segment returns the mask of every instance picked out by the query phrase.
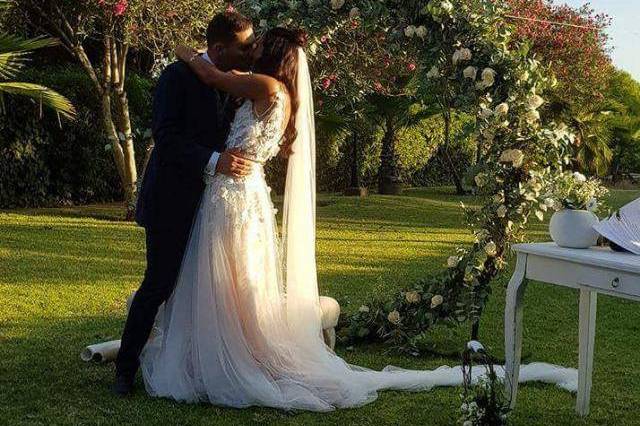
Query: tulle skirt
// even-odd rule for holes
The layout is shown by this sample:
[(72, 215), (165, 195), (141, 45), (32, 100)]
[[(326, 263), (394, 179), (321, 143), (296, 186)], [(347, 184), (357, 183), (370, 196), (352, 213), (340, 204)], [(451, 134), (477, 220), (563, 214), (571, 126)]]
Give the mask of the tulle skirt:
[[(460, 368), (442, 367), (432, 371), (406, 370), (390, 366), (379, 372), (348, 364), (324, 344), (320, 329), (310, 331), (311, 338), (300, 338), (300, 333), (293, 333), (287, 319), (286, 299), (275, 215), (268, 188), (260, 171), (241, 181), (217, 175), (207, 185), (197, 214), (174, 293), (166, 303), (164, 319), (160, 331), (146, 346), (141, 356), (141, 367), (146, 389), (150, 395), (189, 402), (203, 402), (232, 407), (265, 406), (289, 410), (329, 411), (337, 408), (356, 407), (376, 400), (378, 390), (391, 389), (415, 391), (460, 384), (462, 380)], [(319, 321), (309, 325), (315, 328)]]

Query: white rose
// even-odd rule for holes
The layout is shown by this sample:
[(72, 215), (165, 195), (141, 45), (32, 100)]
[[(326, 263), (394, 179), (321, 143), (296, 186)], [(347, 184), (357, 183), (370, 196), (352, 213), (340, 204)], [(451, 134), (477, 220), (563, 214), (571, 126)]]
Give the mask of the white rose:
[(349, 14), (349, 18), (352, 19), (356, 18), (360, 16), (360, 12), (359, 8), (355, 7), (354, 7), (350, 10)]
[(538, 111), (533, 109), (527, 112), (526, 117), (527, 121), (531, 123), (534, 122), (538, 121), (540, 119), (540, 115)]
[(410, 291), (405, 294), (405, 298), (408, 303), (416, 303), (420, 302), (421, 298), (421, 295), (416, 291)]
[(416, 27), (412, 25), (410, 25), (406, 27), (404, 31), (405, 36), (411, 38), (416, 34)]
[(538, 95), (533, 95), (529, 96), (527, 100), (527, 104), (530, 109), (537, 109), (544, 104), (544, 99)]
[(484, 250), (487, 255), (492, 257), (496, 255), (497, 253), (497, 247), (495, 243), (491, 241), (485, 245)]
[(259, 25), (262, 29), (263, 28), (267, 27), (268, 23), (267, 24), (267, 20), (263, 19), (261, 19), (259, 23)]
[(387, 318), (389, 322), (390, 322), (395, 325), (397, 325), (400, 323), (401, 319), (400, 313), (396, 310), (394, 310), (389, 313)]
[(579, 172), (574, 172), (573, 175), (574, 179), (578, 182), (586, 182), (586, 176)]
[(447, 260), (447, 266), (450, 268), (454, 268), (458, 266), (459, 262), (459, 258), (456, 256), (449, 256)]
[(481, 76), (482, 84), (485, 88), (493, 85), (495, 81), (496, 72), (491, 68), (486, 68), (482, 71)]
[(431, 307), (432, 309), (435, 308), (443, 303), (443, 297), (440, 295), (434, 295), (431, 300)]
[(498, 217), (503, 218), (506, 216), (507, 211), (507, 207), (504, 205), (500, 205), (497, 210), (497, 213)]
[(330, 5), (331, 3), (331, 8), (334, 10), (338, 10), (344, 6), (345, 2), (345, 0), (331, 0)]
[(505, 163), (512, 163), (513, 167), (519, 168), (523, 164), (524, 156), (521, 150), (517, 149), (507, 149), (500, 155), (499, 161)]
[(418, 26), (415, 31), (415, 35), (423, 39), (427, 36), (427, 30), (425, 26)]
[(505, 115), (508, 113), (509, 109), (509, 105), (506, 103), (499, 103), (501, 104), (497, 105), (494, 111), (497, 115)]
[(369, 306), (364, 305), (360, 306), (359, 311), (359, 312), (363, 313), (367, 313), (370, 312), (370, 308), (368, 307)]
[(426, 75), (427, 78), (431, 79), (436, 78), (440, 76), (440, 73), (438, 67), (434, 65), (428, 72)]
[(442, 8), (445, 12), (450, 13), (451, 13), (453, 9), (453, 4), (448, 1), (442, 1), (440, 4), (440, 8)]
[(459, 49), (454, 52), (452, 60), (454, 65), (458, 63), (460, 61), (467, 61), (471, 59), (472, 58), (472, 54), (470, 49), (466, 48), (462, 48), (460, 49)]
[(477, 75), (477, 68), (473, 66), (467, 66), (463, 71), (463, 76), (468, 79), (475, 80)]

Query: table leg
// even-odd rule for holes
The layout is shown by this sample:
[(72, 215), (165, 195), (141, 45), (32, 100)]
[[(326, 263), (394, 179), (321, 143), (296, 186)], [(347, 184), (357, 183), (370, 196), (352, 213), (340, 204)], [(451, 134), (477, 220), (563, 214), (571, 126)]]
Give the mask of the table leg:
[(522, 335), (523, 298), (526, 288), (526, 282), (525, 278), (527, 254), (522, 253), (518, 253), (516, 268), (507, 289), (504, 326), (505, 330), (505, 390), (507, 398), (509, 399), (511, 408), (515, 407), (517, 392), (521, 357)]
[(589, 412), (590, 393), (592, 384), (593, 360), (596, 318), (597, 293), (586, 289), (580, 289), (579, 316), (579, 356), (578, 389), (576, 407), (576, 412), (581, 416), (586, 416)]

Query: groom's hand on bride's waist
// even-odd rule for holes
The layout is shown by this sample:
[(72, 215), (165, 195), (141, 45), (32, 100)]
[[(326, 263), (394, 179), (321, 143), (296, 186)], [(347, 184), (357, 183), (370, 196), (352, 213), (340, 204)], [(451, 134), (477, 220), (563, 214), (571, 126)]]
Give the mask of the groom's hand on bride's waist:
[(240, 177), (248, 175), (252, 170), (252, 161), (246, 159), (241, 156), (242, 152), (237, 149), (231, 149), (221, 153), (216, 166), (216, 173), (220, 173), (234, 177)]

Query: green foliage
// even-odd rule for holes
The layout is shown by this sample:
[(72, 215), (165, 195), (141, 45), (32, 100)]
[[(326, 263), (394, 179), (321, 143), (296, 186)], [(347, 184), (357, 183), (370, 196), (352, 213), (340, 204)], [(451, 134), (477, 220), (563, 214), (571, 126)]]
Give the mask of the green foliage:
[(0, 171), (0, 208), (34, 205), (40, 205), (48, 201), (48, 189), (50, 185), (50, 172), (42, 151), (47, 145), (51, 144), (51, 139), (38, 123), (35, 112), (32, 108), (18, 107), (14, 101), (10, 101), (5, 114), (0, 115)]
[[(0, 103), (4, 103), (4, 94), (17, 95), (28, 97), (37, 100), (40, 104), (53, 109), (67, 118), (72, 118), (75, 113), (75, 109), (68, 99), (56, 92), (41, 84), (33, 83), (17, 82), (12, 80), (24, 69), (29, 58), (30, 53), (34, 50), (57, 45), (57, 40), (50, 38), (40, 38), (24, 39), (5, 33), (0, 33)], [(9, 2), (0, 0), (0, 5), (6, 6)]]
[(640, 83), (633, 79), (628, 73), (621, 71), (616, 71), (611, 80), (607, 97), (610, 101), (618, 104), (618, 113), (611, 116), (608, 123), (611, 134), (611, 141), (610, 145), (613, 152), (613, 160), (611, 166), (611, 173), (615, 179), (621, 179), (626, 174), (640, 172)]
[(511, 26), (505, 24), (503, 6), (491, 1), (474, 1), (430, 2), (431, 8), (421, 11), (411, 22), (419, 28), (424, 26), (429, 37), (426, 49), (437, 51), (435, 62), (426, 75), (429, 82), (424, 89), (435, 94), (444, 115), (450, 115), (453, 107), (474, 114), (476, 121), (472, 134), (477, 143), (474, 181), (485, 202), (479, 209), (463, 208), (468, 226), (472, 229), (475, 240), (471, 247), (458, 249), (447, 261), (447, 269), (430, 277), (353, 317), (351, 338), (358, 340), (365, 329), (378, 338), (392, 342), (402, 349), (414, 353), (418, 351), (416, 343), (429, 328), (440, 322), (460, 324), (470, 321), (477, 325), (492, 291), (491, 284), (504, 268), (509, 246), (512, 242), (521, 240), (530, 215), (539, 215), (543, 208), (543, 189), (548, 179), (569, 163), (568, 148), (574, 139), (564, 126), (541, 121), (539, 109), (546, 103), (540, 95), (556, 83), (548, 70), (530, 56), (527, 46), (510, 43)]
[[(113, 200), (119, 198), (118, 177), (109, 151), (104, 149), (107, 143), (98, 114), (99, 106), (90, 80), (79, 67), (50, 67), (46, 72), (34, 69), (23, 73), (26, 81), (39, 81), (66, 94), (78, 108), (75, 121), (60, 122), (55, 114), (46, 113), (39, 120), (37, 103), (15, 99), (7, 99), (7, 114), (0, 118), (4, 130), (0, 137), (3, 153), (0, 162), (0, 169), (5, 170), (1, 176), (2, 192), (0, 206), (6, 207), (77, 203)], [(151, 81), (134, 75), (129, 81), (130, 103), (134, 125), (138, 126), (137, 132), (143, 133), (151, 112)]]

